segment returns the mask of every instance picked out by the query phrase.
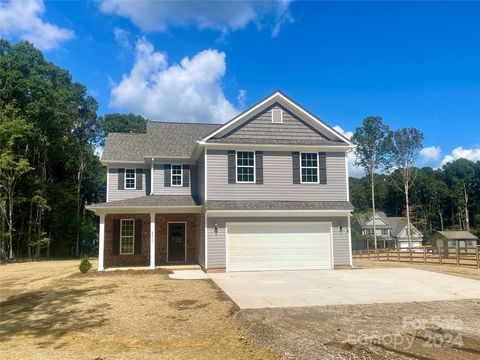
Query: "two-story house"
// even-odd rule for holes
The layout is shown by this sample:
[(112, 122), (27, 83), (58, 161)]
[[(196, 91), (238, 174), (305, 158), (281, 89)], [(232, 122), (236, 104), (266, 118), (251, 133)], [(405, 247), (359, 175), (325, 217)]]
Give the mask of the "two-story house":
[(363, 239), (353, 239), (357, 242), (364, 242), (364, 239), (372, 239), (374, 235), (374, 224), (379, 246), (386, 248), (398, 248), (400, 249), (412, 247), (418, 247), (422, 246), (423, 238), (422, 234), (414, 225), (410, 224), (410, 245), (409, 245), (407, 229), (407, 219), (404, 217), (388, 217), (382, 210), (375, 213), (375, 219), (372, 215), (362, 214), (358, 214), (355, 218), (353, 228), (360, 227), (361, 233)]
[(194, 263), (209, 271), (288, 270), (295, 269), (329, 269), (351, 265), (350, 213), (352, 209), (349, 199), (347, 154), (353, 147), (349, 140), (286, 96), (278, 91), (224, 124), (148, 122), (146, 134), (109, 134), (101, 161), (107, 168), (107, 202), (88, 206), (100, 217), (99, 238), (99, 270), (114, 266), (156, 266), (162, 264)]

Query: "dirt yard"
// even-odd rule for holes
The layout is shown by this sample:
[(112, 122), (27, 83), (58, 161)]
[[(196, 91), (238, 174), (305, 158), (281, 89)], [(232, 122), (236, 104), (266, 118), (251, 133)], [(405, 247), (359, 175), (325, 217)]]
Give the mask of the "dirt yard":
[(238, 327), (238, 322), (232, 315), (236, 310), (235, 305), (208, 280), (171, 280), (164, 273), (138, 272), (125, 272), (78, 276), (78, 261), (51, 261), (14, 264), (0, 266), (0, 359), (6, 359), (157, 359), (226, 359), (271, 359), (275, 357), (271, 352), (249, 344), (243, 339)]
[(16, 264), (0, 266), (0, 359), (80, 359), (84, 360), (137, 359), (273, 359), (277, 353), (279, 358), (298, 359), (478, 359), (480, 355), (480, 300), (420, 303), (368, 305), (357, 305), (237, 311), (236, 307), (210, 280), (171, 280), (164, 272), (132, 271), (106, 273), (78, 274), (78, 261), (52, 261)]
[(480, 270), (474, 267), (459, 267), (451, 265), (423, 264), (411, 264), (406, 262), (380, 261), (364, 259), (353, 259), (354, 266), (361, 268), (380, 267), (402, 267), (417, 268), (423, 270), (443, 273), (446, 274), (458, 276), (480, 280)]

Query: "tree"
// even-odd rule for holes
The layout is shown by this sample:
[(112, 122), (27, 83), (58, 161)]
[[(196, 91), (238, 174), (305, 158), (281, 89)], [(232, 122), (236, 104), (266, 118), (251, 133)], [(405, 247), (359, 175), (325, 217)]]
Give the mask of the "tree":
[(139, 115), (135, 115), (131, 113), (127, 114), (112, 113), (99, 117), (98, 122), (98, 140), (99, 146), (103, 147), (105, 143), (107, 137), (110, 132), (131, 133), (146, 133), (146, 119)]
[(30, 125), (24, 120), (20, 118), (16, 112), (10, 106), (0, 111), (0, 200), (0, 209), (6, 220), (8, 232), (8, 258), (13, 258), (13, 244), (14, 222), (13, 210), (14, 208), (16, 186), (21, 176), (33, 170), (28, 160), (28, 145), (34, 136), (38, 136), (34, 127)]
[(392, 133), (392, 148), (391, 152), (392, 160), (392, 164), (397, 168), (397, 172), (400, 176), (402, 186), (397, 186), (404, 193), (405, 198), (407, 225), (407, 232), (409, 247), (411, 246), (411, 231), (409, 199), (409, 191), (414, 182), (417, 175), (417, 171), (414, 168), (417, 156), (422, 146), (424, 136), (420, 131), (415, 128), (402, 128)]
[(370, 181), (371, 199), (372, 210), (374, 222), (373, 221), (374, 231), (374, 247), (377, 248), (377, 240), (375, 218), (376, 214), (375, 201), (375, 188), (376, 184), (375, 177), (376, 174), (385, 170), (388, 166), (389, 152), (391, 140), (389, 127), (384, 124), (381, 117), (366, 117), (361, 127), (357, 128), (352, 138), (352, 142), (356, 145), (355, 151), (356, 157), (355, 165), (360, 166), (365, 172)]

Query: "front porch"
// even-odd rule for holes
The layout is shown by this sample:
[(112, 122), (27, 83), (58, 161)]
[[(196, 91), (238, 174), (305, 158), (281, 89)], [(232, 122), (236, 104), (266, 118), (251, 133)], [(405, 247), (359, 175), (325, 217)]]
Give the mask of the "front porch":
[(198, 265), (200, 233), (201, 213), (151, 213), (130, 213), (100, 214), (99, 241), (99, 253), (98, 270), (103, 271), (108, 268), (144, 268), (153, 269), (164, 266), (181, 265)]

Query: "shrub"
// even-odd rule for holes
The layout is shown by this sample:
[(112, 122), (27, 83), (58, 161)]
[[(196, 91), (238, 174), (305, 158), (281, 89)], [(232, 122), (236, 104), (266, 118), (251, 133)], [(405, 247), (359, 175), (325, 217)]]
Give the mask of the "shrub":
[(84, 256), (83, 258), (82, 256), (81, 262), (79, 266), (79, 270), (83, 273), (85, 273), (89, 271), (92, 267), (92, 265), (88, 258), (89, 257)]

